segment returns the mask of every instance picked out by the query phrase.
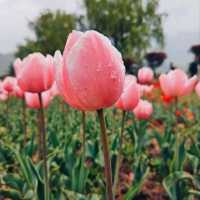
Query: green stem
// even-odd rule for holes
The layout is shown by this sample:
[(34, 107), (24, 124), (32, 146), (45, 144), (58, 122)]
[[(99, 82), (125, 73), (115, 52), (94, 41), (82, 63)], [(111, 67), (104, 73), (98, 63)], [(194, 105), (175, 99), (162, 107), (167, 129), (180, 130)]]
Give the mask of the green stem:
[[(60, 103), (61, 111), (63, 118), (62, 116), (63, 123), (67, 123), (68, 125), (69, 121), (68, 116), (68, 112), (66, 108), (67, 108), (67, 105), (62, 97), (60, 99)], [(65, 126), (61, 126), (63, 127), (63, 131), (65, 131)]]
[(23, 123), (24, 137), (24, 146), (26, 143), (27, 139), (27, 135), (26, 120), (26, 106), (24, 98), (22, 101), (22, 110), (23, 120), (22, 118)]
[(116, 163), (116, 167), (114, 180), (113, 191), (115, 195), (117, 191), (117, 189), (119, 179), (120, 165), (121, 167), (122, 157), (122, 152), (124, 137), (124, 127), (125, 123), (126, 111), (122, 111), (122, 117), (121, 130), (119, 140), (119, 149)]
[(39, 110), (37, 114), (38, 116), (37, 115), (38, 123), (38, 148), (39, 160), (43, 159), (42, 158), (42, 140), (41, 136), (42, 138), (41, 129), (42, 129), (41, 124), (41, 114)]
[(111, 163), (109, 153), (108, 143), (108, 139), (107, 137), (105, 123), (104, 118), (103, 109), (99, 109), (101, 110), (97, 110), (98, 115), (100, 124), (101, 132), (101, 137), (102, 147), (104, 159), (105, 175), (106, 181), (107, 195), (107, 199), (109, 200), (113, 200), (112, 185), (112, 178)]
[(179, 133), (177, 132), (175, 136), (176, 136), (176, 140), (175, 145), (176, 145), (175, 148), (175, 170), (178, 170), (176, 171), (180, 170), (179, 167), (179, 160), (180, 162), (179, 153), (179, 148), (180, 144), (179, 137)]
[(8, 93), (8, 97), (6, 101), (6, 127), (9, 131), (10, 133), (9, 120), (9, 103), (10, 97)]
[(82, 125), (81, 129), (82, 143), (82, 151), (81, 166), (80, 170), (79, 183), (79, 187), (78, 191), (82, 192), (84, 195), (85, 191), (85, 182), (86, 180), (85, 176), (86, 172), (85, 169), (85, 165), (86, 149), (86, 130), (85, 132), (86, 128), (86, 122), (85, 117), (86, 119), (86, 115), (85, 111), (82, 111)]
[(40, 92), (39, 94), (39, 98), (40, 104), (39, 114), (40, 130), (42, 146), (42, 154), (43, 164), (44, 176), (45, 184), (44, 182), (45, 191), (44, 196), (45, 194), (45, 200), (49, 200), (49, 182), (48, 173), (47, 158), (47, 154), (46, 137), (45, 120), (44, 116), (44, 112), (42, 100), (42, 96)]
[(65, 106), (64, 108), (65, 103), (63, 99), (61, 99), (61, 110), (64, 114), (65, 112)]
[(85, 160), (86, 143), (86, 131), (85, 133), (86, 127), (86, 122), (85, 117), (86, 119), (86, 115), (85, 111), (82, 111), (82, 143), (83, 157)]
[(178, 109), (178, 97), (175, 97), (174, 106), (174, 111), (175, 113)]

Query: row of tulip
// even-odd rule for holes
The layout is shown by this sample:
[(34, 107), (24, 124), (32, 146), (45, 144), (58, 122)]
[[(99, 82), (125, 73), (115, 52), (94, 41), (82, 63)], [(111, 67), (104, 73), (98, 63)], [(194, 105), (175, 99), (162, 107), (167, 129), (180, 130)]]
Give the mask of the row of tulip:
[[(101, 131), (101, 139), (104, 158), (105, 175), (107, 192), (107, 199), (112, 200), (114, 197), (113, 193), (116, 193), (119, 182), (119, 171), (122, 161), (122, 151), (124, 135), (124, 126), (126, 119), (127, 112), (133, 112), (135, 117), (140, 120), (148, 120), (153, 112), (153, 105), (145, 99), (148, 95), (152, 93), (154, 77), (152, 70), (146, 67), (140, 69), (137, 77), (130, 75), (125, 75), (125, 69), (121, 55), (118, 51), (105, 36), (95, 31), (88, 31), (84, 33), (76, 31), (73, 31), (68, 37), (63, 54), (56, 50), (54, 57), (47, 55), (46, 57), (39, 53), (34, 53), (29, 55), (22, 60), (18, 58), (13, 64), (16, 77), (6, 77), (0, 84), (0, 101), (8, 101), (11, 96), (19, 97), (26, 103), (27, 107), (38, 110), (40, 132), (39, 141), (39, 154), (44, 163), (45, 191), (45, 199), (49, 199), (49, 178), (47, 162), (47, 157), (46, 132), (44, 116), (44, 110), (56, 96), (61, 96), (66, 104), (74, 108), (83, 112), (88, 111), (97, 111), (99, 119)], [(162, 92), (166, 98), (170, 98), (177, 101), (179, 97), (190, 95), (195, 88), (197, 94), (200, 96), (200, 81), (198, 84), (198, 78), (195, 76), (189, 79), (182, 69), (176, 69), (160, 76), (159, 81)], [(123, 111), (122, 118), (122, 122), (115, 173), (114, 184), (112, 179), (110, 155), (103, 112), (102, 110), (112, 106)]]

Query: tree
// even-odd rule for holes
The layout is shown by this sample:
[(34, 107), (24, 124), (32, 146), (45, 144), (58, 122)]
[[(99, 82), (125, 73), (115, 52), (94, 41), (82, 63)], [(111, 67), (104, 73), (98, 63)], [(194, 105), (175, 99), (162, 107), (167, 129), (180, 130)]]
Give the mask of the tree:
[(122, 53), (124, 57), (134, 57), (135, 60), (138, 61), (143, 57), (147, 49), (151, 46), (152, 42), (157, 42), (160, 46), (164, 46), (164, 39), (162, 27), (162, 18), (163, 14), (158, 14), (157, 11), (159, 4), (159, 0), (99, 0), (84, 0), (84, 4), (86, 9), (86, 15), (80, 19), (81, 25), (86, 29), (94, 29), (99, 31), (110, 37), (114, 44)]
[(54, 54), (54, 52), (58, 49), (63, 50), (68, 34), (74, 29), (76, 28), (76, 16), (68, 14), (64, 12), (58, 11), (54, 12), (50, 11), (44, 11), (36, 20), (29, 23), (29, 26), (34, 33), (35, 34), (35, 38), (34, 40), (28, 39), (27, 38), (24, 45), (19, 45), (15, 56), (23, 58), (24, 57), (28, 54), (33, 52), (38, 51), (44, 54)]
[(87, 0), (83, 0), (85, 9), (86, 11), (84, 15), (79, 17), (67, 14), (61, 11), (51, 12), (53, 11), (44, 11), (36, 20), (29, 23), (29, 26), (35, 34), (35, 39), (26, 39), (25, 44), (18, 47), (16, 54), (17, 57), (24, 57), (28, 54), (37, 51), (39, 51), (45, 54), (49, 53), (52, 54), (58, 49), (63, 50), (67, 36), (72, 30), (77, 28), (81, 30), (94, 29), (108, 36), (116, 47), (122, 52), (124, 58), (130, 57), (134, 59), (135, 62), (140, 62), (146, 53), (148, 48), (155, 42), (162, 47), (164, 39), (162, 27), (162, 20), (163, 14), (159, 14), (157, 11), (159, 4), (159, 0)]

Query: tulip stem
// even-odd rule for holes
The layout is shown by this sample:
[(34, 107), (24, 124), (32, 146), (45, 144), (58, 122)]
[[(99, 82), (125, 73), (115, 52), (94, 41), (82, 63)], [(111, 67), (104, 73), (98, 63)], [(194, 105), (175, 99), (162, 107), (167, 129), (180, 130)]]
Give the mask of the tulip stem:
[(85, 184), (84, 184), (85, 182), (85, 173), (86, 173), (85, 169), (85, 165), (86, 151), (86, 129), (85, 131), (86, 127), (86, 122), (85, 117), (86, 119), (86, 115), (85, 111), (82, 111), (82, 122), (81, 131), (82, 145), (81, 143), (82, 147), (82, 154), (81, 163), (79, 183), (79, 191), (82, 191), (83, 195), (85, 192), (85, 186), (84, 188)]
[(10, 130), (9, 123), (9, 98), (10, 100), (9, 95), (8, 93), (8, 97), (6, 101), (6, 117), (7, 121), (6, 119), (7, 124), (6, 122), (6, 127), (10, 132), (9, 128)]
[(37, 114), (39, 115), (37, 116), (38, 122), (38, 148), (39, 160), (43, 159), (42, 158), (42, 141), (41, 136), (42, 138), (41, 129), (41, 115), (39, 110)]
[(119, 176), (120, 168), (122, 160), (122, 151), (124, 139), (124, 128), (126, 115), (126, 111), (122, 111), (122, 117), (121, 126), (121, 130), (119, 140), (119, 147), (118, 154), (116, 162), (115, 176), (114, 179), (113, 190), (114, 194), (116, 194), (118, 185)]
[(63, 99), (61, 99), (61, 110), (64, 114), (65, 112), (65, 106), (64, 108), (65, 103)]
[(82, 111), (82, 145), (83, 155), (83, 159), (85, 159), (85, 155), (86, 147), (85, 148), (86, 142), (86, 136), (85, 133), (86, 135), (85, 129), (86, 131), (86, 123), (85, 119), (86, 115), (85, 111)]
[[(68, 114), (65, 110), (65, 102), (63, 98), (60, 98), (60, 108), (61, 110), (63, 123), (65, 123), (67, 121), (68, 124), (68, 115), (67, 117)], [(62, 126), (64, 130), (64, 128), (66, 127)]]
[(26, 120), (26, 106), (24, 98), (22, 101), (22, 112), (23, 118), (22, 122), (23, 120), (23, 124), (24, 138), (24, 146), (26, 143), (27, 139), (27, 135)]
[(174, 112), (176, 112), (178, 108), (178, 97), (175, 97), (174, 104)]
[(45, 190), (44, 194), (45, 198), (43, 199), (48, 200), (49, 200), (49, 184), (48, 173), (47, 158), (47, 154), (46, 137), (45, 120), (44, 116), (44, 112), (42, 100), (42, 96), (40, 92), (39, 94), (39, 98), (40, 104), (39, 114), (40, 130), (41, 140), (42, 146), (41, 151), (42, 149), (43, 168), (44, 172), (44, 180), (45, 180), (44, 184)]
[(98, 115), (100, 124), (101, 132), (101, 138), (103, 154), (104, 158), (105, 174), (106, 181), (107, 195), (107, 199), (109, 200), (113, 200), (112, 185), (112, 178), (111, 163), (109, 153), (108, 143), (108, 139), (107, 137), (105, 123), (104, 118), (103, 109), (99, 109), (101, 110), (97, 110)]

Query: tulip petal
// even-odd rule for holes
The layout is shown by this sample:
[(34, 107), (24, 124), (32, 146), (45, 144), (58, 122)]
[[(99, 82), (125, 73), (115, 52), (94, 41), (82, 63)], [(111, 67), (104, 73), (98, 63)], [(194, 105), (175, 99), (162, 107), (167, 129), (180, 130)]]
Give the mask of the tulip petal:
[(113, 105), (113, 103), (117, 101), (121, 93), (123, 88), (124, 78), (125, 69), (123, 63), (120, 53), (113, 47), (108, 39), (100, 34), (94, 31), (87, 31), (79, 40), (71, 49), (68, 55), (68, 59), (66, 59), (65, 65), (66, 76), (68, 73), (68, 83), (73, 89), (72, 93), (76, 94), (77, 99), (80, 103), (83, 109), (88, 110), (94, 110)]

